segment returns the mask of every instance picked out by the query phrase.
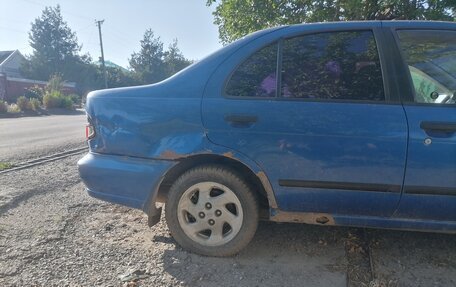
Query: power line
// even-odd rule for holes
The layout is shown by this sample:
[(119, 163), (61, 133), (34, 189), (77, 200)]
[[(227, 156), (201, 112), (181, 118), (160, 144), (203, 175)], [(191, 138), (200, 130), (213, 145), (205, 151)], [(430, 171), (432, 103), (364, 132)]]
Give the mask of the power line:
[(23, 30), (20, 30), (16, 29), (3, 26), (0, 26), (0, 29), (7, 30), (14, 32), (20, 32), (18, 33), (28, 34), (28, 32)]
[[(86, 16), (75, 14), (76, 13), (65, 11), (67, 10), (60, 9), (62, 13), (83, 19), (88, 20), (92, 20), (91, 18)], [(43, 4), (42, 3), (31, 0), (21, 0), (21, 1), (29, 3), (35, 5), (43, 7), (50, 7)]]
[(118, 29), (113, 28), (109, 28), (109, 32), (110, 30), (112, 34), (116, 34), (119, 39), (125, 42), (132, 42), (136, 43), (137, 41), (132, 40), (129, 36), (127, 36), (119, 31)]
[(92, 24), (90, 24), (84, 27), (74, 31), (76, 33), (80, 32), (87, 29), (87, 28), (92, 27)]

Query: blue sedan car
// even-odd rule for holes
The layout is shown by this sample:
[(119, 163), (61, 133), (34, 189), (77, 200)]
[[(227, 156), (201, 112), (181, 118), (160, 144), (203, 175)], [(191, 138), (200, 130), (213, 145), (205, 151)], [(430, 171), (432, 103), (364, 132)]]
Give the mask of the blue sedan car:
[(149, 216), (150, 227), (158, 222), (161, 214), (161, 203), (165, 203), (165, 216), (171, 234), (179, 244), (190, 251), (209, 256), (228, 256), (239, 252), (253, 238), (259, 220), (365, 227), (456, 233), (456, 24), (443, 22), (374, 21), (370, 22), (319, 23), (278, 27), (256, 32), (229, 45), (162, 82), (153, 85), (96, 91), (89, 94), (86, 109), (88, 117), (87, 135), (90, 152), (78, 162), (79, 171), (90, 196), (142, 210)]

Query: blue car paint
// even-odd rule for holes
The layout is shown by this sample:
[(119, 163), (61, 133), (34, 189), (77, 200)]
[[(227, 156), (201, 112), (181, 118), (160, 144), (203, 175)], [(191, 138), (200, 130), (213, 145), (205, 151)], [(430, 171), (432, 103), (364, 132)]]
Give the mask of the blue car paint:
[(79, 170), (82, 179), (87, 188), (90, 195), (97, 198), (139, 209), (146, 210), (149, 208), (146, 204), (147, 200), (151, 193), (157, 185), (163, 173), (173, 166), (176, 163), (172, 161), (153, 161), (146, 159), (93, 153), (89, 153), (78, 162)]
[[(402, 218), (408, 218), (413, 217), (422, 219), (456, 221), (456, 133), (436, 132), (427, 132), (420, 128), (420, 123), (424, 121), (447, 122), (452, 122), (456, 123), (456, 107), (437, 106), (433, 107), (412, 105), (404, 105), (407, 116), (409, 127), (409, 137), (407, 166), (404, 184), (404, 190), (399, 208), (395, 214), (395, 217)], [(434, 190), (438, 192), (441, 188), (446, 194), (449, 190), (454, 195), (440, 195), (426, 194), (426, 192)], [(424, 144), (425, 139), (430, 139), (432, 143), (428, 145)], [(413, 194), (414, 191), (424, 192), (420, 194)]]
[[(159, 83), (147, 86), (111, 89), (92, 92), (87, 97), (86, 109), (88, 116), (94, 125), (98, 136), (89, 141), (90, 152), (105, 153), (144, 158), (158, 158), (175, 159), (203, 149), (202, 143), (205, 137), (205, 132), (201, 122), (200, 108), (202, 95), (208, 78), (226, 57), (237, 50), (252, 39), (282, 29), (281, 27), (257, 32), (234, 43), (218, 51), (204, 59), (190, 66), (168, 79)], [(174, 134), (168, 134), (171, 129)]]
[[(390, 216), (398, 205), (400, 192), (374, 192), (303, 188), (299, 187), (283, 187), (279, 185), (279, 179), (295, 179), (319, 181), (371, 183), (383, 183), (401, 187), (405, 167), (406, 145), (406, 122), (401, 106), (385, 105), (283, 101), (233, 100), (226, 101), (215, 98), (203, 100), (203, 117), (209, 140), (217, 144), (226, 146), (243, 153), (259, 164), (270, 178), (279, 208), (288, 211), (322, 212), (327, 213)], [(237, 128), (224, 121), (223, 116), (230, 113), (248, 114), (258, 116), (258, 122), (253, 126), (242, 129)], [(216, 111), (210, 110), (214, 106), (220, 106)]]
[[(161, 83), (147, 86), (96, 91), (89, 94), (86, 108), (88, 116), (96, 131), (96, 136), (89, 141), (90, 153), (78, 162), (81, 176), (91, 195), (109, 201), (141, 209), (148, 213), (154, 202), (161, 180), (169, 170), (183, 159), (205, 155), (225, 156), (240, 162), (262, 177), (262, 183), (272, 187), (268, 194), (272, 217), (283, 211), (331, 213), (335, 225), (344, 225), (456, 232), (454, 214), (455, 196), (444, 197), (443, 210), (414, 213), (425, 200), (414, 195), (410, 197), (399, 192), (364, 192), (347, 190), (342, 193), (333, 189), (322, 190), (282, 187), (278, 183), (281, 174), (287, 174), (289, 179), (303, 171), (310, 178), (338, 181), (348, 181), (399, 186), (401, 192), (407, 152), (407, 121), (401, 105), (328, 103), (258, 100), (254, 101), (226, 99), (221, 94), (224, 81), (231, 70), (260, 47), (286, 36), (296, 35), (309, 31), (325, 31), (355, 28), (362, 29), (379, 28), (384, 25), (380, 22), (351, 22), (343, 23), (309, 24), (275, 28), (255, 33), (231, 44)], [(258, 126), (233, 131), (222, 118), (225, 113), (248, 113), (252, 110), (263, 113)], [(445, 27), (452, 24), (397, 22), (404, 26), (432, 28)], [(283, 130), (291, 116), (298, 116), (301, 124), (289, 127), (290, 131)], [(333, 115), (312, 119), (320, 109), (322, 114), (328, 108)], [(431, 221), (424, 213), (442, 213), (435, 218), (446, 222)], [(389, 117), (386, 123), (379, 124), (368, 117)], [(350, 126), (349, 117), (357, 119), (359, 124)], [(305, 108), (311, 115), (300, 115), (299, 110)], [(428, 207), (438, 206), (443, 199), (437, 196), (436, 203)], [(254, 128), (263, 135), (251, 133)], [(331, 151), (331, 147), (336, 147), (339, 151)], [(400, 208), (392, 215), (399, 203)], [(276, 111), (286, 109), (286, 113)], [(323, 138), (332, 142), (322, 142)], [(454, 171), (454, 164), (449, 170)]]
[[(210, 140), (217, 144), (229, 147), (243, 153), (257, 162), (270, 177), (279, 208), (288, 211), (320, 212), (327, 213), (386, 216), (392, 215), (399, 201), (405, 165), (407, 138), (407, 125), (405, 116), (401, 105), (330, 102), (277, 99), (241, 99), (221, 97), (225, 82), (219, 80), (228, 78), (232, 70), (248, 56), (266, 45), (285, 37), (291, 37), (317, 29), (325, 31), (338, 29), (343, 30), (362, 27), (372, 29), (380, 27), (380, 22), (362, 22), (343, 25), (314, 24), (291, 26), (248, 43), (242, 50), (230, 56), (227, 61), (221, 64), (209, 81), (204, 95), (202, 108), (203, 122)], [(322, 189), (283, 187), (279, 185), (279, 179), (295, 179), (319, 181), (370, 183), (382, 183), (400, 187), (398, 192), (372, 192)], [(231, 126), (223, 117), (230, 114), (256, 116), (259, 121), (252, 126), (241, 128)]]
[[(203, 143), (205, 137), (199, 114), (200, 100), (193, 98), (184, 98), (178, 101), (174, 102), (165, 97), (156, 97), (151, 102), (147, 97), (131, 97), (105, 98), (89, 98), (89, 107), (93, 107), (90, 114), (96, 130), (96, 134), (103, 135), (90, 141), (91, 152), (106, 153), (144, 158), (159, 158), (163, 156), (174, 154), (188, 154), (194, 151), (203, 149)], [(173, 113), (161, 113), (165, 110), (180, 111), (180, 115), (177, 119)], [(135, 106), (129, 104), (132, 100), (139, 105)], [(174, 130), (173, 135), (169, 134), (168, 130)]]

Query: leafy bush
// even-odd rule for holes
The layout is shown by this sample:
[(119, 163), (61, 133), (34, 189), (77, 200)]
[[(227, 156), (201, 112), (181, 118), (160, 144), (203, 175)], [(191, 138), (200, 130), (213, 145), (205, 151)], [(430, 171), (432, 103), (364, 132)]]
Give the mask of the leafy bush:
[(19, 113), (21, 111), (18, 105), (13, 103), (14, 104), (10, 104), (7, 109), (7, 112), (10, 113)]
[(46, 109), (60, 107), (61, 103), (61, 93), (58, 91), (54, 91), (50, 92), (46, 92), (46, 93), (43, 98), (43, 104)]
[(67, 96), (63, 95), (61, 101), (61, 106), (62, 108), (71, 109), (69, 110), (73, 109), (73, 104), (74, 104), (70, 96)]
[(6, 113), (8, 110), (8, 106), (4, 101), (0, 101), (0, 113)]
[(35, 98), (31, 98), (29, 102), (30, 102), (31, 109), (35, 111), (38, 110), (41, 105), (41, 103), (39, 99)]
[(65, 95), (61, 92), (62, 84), (62, 77), (57, 74), (52, 76), (49, 80), (45, 90), (45, 93), (43, 97), (43, 104), (46, 109), (53, 108), (60, 108), (73, 109), (73, 102), (71, 97)]
[(40, 100), (41, 101), (42, 101), (44, 93), (45, 92), (43, 88), (37, 85), (36, 85), (29, 88), (26, 88), (24, 92), (24, 96), (30, 99), (31, 99), (35, 98)]
[(29, 99), (23, 96), (20, 96), (17, 100), (17, 105), (21, 111), (29, 110), (31, 109), (31, 105), (30, 104)]
[(80, 105), (81, 103), (81, 97), (79, 95), (75, 94), (70, 94), (69, 96), (74, 104)]
[(43, 104), (46, 109), (53, 108), (61, 108), (72, 109), (73, 107), (73, 103), (70, 97), (62, 94), (61, 92), (54, 90), (55, 91), (48, 92), (44, 95), (43, 100)]

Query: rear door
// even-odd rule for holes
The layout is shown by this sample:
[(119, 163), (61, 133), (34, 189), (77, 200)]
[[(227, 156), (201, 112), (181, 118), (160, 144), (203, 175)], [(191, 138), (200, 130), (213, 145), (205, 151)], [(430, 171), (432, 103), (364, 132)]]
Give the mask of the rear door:
[(408, 155), (404, 186), (404, 191), (396, 217), (439, 220), (456, 221), (456, 75), (456, 29), (399, 29), (394, 32), (404, 59), (404, 69), (407, 74), (409, 83), (412, 88), (409, 94), (405, 94), (404, 105), (408, 121), (409, 129)]
[(300, 33), (294, 28), (288, 29), (289, 33), (263, 39), (249, 45), (228, 59), (216, 72), (208, 84), (202, 105), (203, 119), (209, 140), (244, 154), (256, 162), (266, 173), (273, 187), (279, 208), (286, 211), (319, 212), (347, 215), (391, 216), (399, 201), (405, 166), (407, 127), (403, 109), (385, 85), (383, 74), (387, 74), (379, 52), (378, 39), (381, 35), (376, 27), (371, 27), (341, 30), (335, 27), (331, 31), (313, 32), (305, 31)]

